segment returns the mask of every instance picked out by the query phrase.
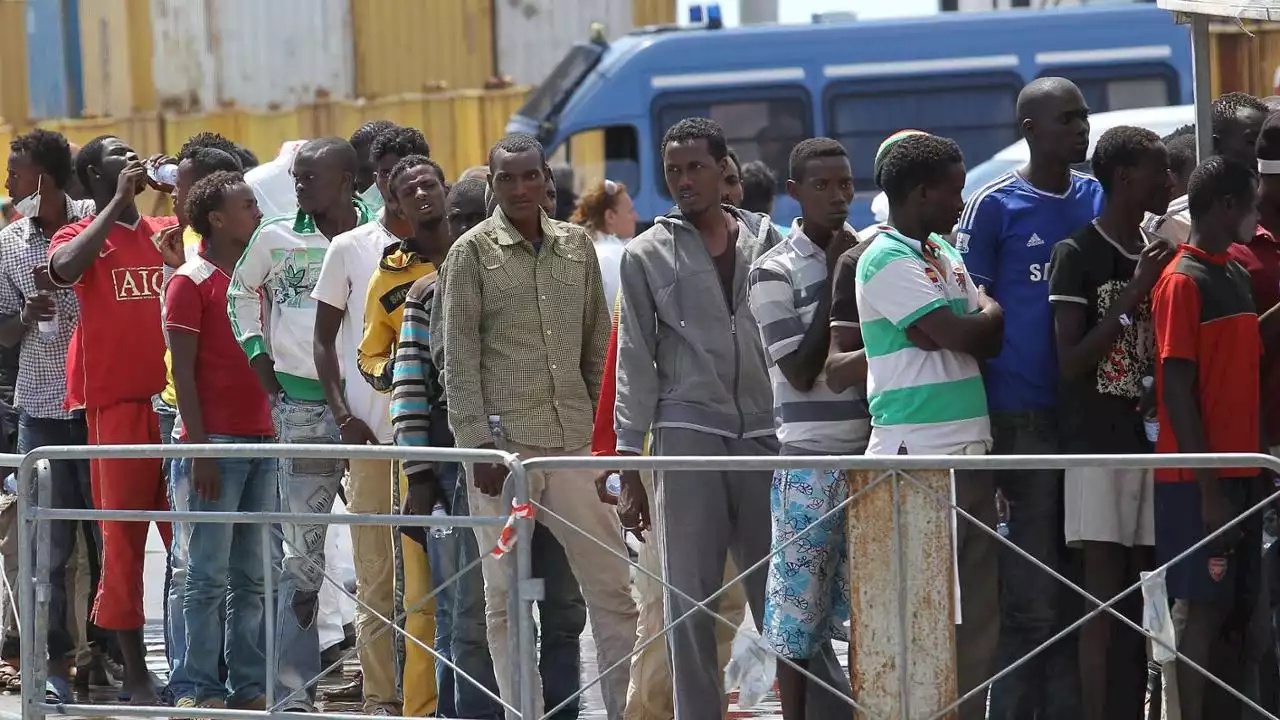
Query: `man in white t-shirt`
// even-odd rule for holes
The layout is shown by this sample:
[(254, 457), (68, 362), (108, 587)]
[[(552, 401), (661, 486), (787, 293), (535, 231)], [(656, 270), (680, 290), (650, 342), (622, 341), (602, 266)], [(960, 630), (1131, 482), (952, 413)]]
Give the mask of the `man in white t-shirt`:
[[(386, 228), (387, 207), (378, 218), (334, 238), (326, 254), (312, 296), (317, 302), (314, 346), (317, 373), (344, 444), (389, 444), (393, 442), (388, 395), (376, 391), (360, 377), (356, 353), (362, 337), (368, 285), (386, 248), (400, 240)], [(400, 713), (393, 634), (381, 627), (382, 621), (372, 613), (389, 618), (395, 615), (393, 537), (389, 526), (352, 526), (358, 600), (371, 610), (358, 606), (355, 625), (361, 666), (364, 674), (364, 712), (383, 709)], [(391, 487), (395, 474), (392, 460), (349, 460), (348, 510), (353, 514), (393, 512)], [(406, 148), (406, 154), (425, 154), (425, 139), (421, 148)], [(385, 184), (379, 177), (378, 187), (385, 192)]]

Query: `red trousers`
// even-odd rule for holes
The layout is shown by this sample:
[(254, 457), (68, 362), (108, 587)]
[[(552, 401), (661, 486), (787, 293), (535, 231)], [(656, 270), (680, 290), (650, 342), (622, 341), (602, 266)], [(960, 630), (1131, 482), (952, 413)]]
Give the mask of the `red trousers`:
[[(103, 552), (98, 592), (90, 620), (99, 627), (110, 630), (137, 630), (145, 625), (143, 601), (143, 574), (149, 523), (107, 521), (101, 523)], [(167, 490), (163, 475), (162, 460), (158, 458), (138, 459), (93, 459), (90, 466), (93, 500), (96, 508), (118, 510), (168, 510)], [(89, 445), (160, 444), (158, 419), (149, 402), (125, 402), (87, 410), (86, 415)], [(172, 540), (169, 523), (157, 523), (166, 548)]]

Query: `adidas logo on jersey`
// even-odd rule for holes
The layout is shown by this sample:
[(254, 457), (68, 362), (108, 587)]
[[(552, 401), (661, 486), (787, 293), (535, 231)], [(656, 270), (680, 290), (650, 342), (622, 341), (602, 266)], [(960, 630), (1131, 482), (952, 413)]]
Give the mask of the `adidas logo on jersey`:
[(1040, 246), (1044, 245), (1044, 241), (1036, 234), (1034, 232), (1026, 244), (1026, 247), (1033, 247)]

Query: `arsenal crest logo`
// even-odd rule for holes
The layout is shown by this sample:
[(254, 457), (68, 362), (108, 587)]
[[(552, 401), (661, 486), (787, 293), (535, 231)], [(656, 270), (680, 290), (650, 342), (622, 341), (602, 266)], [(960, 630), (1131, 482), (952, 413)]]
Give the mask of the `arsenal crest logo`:
[(1221, 582), (1228, 569), (1228, 560), (1224, 557), (1211, 557), (1208, 561), (1208, 571), (1211, 578), (1214, 582)]
[(967, 291), (966, 282), (966, 274), (959, 266), (953, 267), (953, 273), (957, 284), (962, 291)]
[(939, 285), (941, 282), (940, 278), (936, 270), (931, 266), (926, 266), (924, 270), (926, 277), (935, 285)]

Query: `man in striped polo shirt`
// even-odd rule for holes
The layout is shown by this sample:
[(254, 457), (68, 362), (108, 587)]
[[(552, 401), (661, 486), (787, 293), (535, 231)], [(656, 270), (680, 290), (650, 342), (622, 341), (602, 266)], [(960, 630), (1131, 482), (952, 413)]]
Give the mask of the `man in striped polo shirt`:
[[(837, 393), (828, 386), (824, 371), (830, 338), (831, 275), (839, 257), (857, 241), (856, 231), (846, 223), (853, 194), (853, 179), (846, 151), (840, 143), (826, 137), (799, 142), (790, 155), (788, 193), (800, 203), (802, 213), (785, 239), (755, 260), (748, 276), (750, 305), (760, 328), (774, 399), (774, 417), (782, 455), (855, 454), (863, 452), (871, 428), (865, 402), (852, 388)], [(774, 553), (770, 561), (764, 610), (763, 637), (785, 662), (777, 666), (784, 720), (835, 716), (849, 711), (845, 703), (809, 682), (795, 667), (809, 669), (811, 659), (820, 661), (815, 673), (841, 679), (832, 686), (847, 689), (830, 643), (833, 637), (844, 637), (843, 622), (849, 615), (848, 557), (842, 512), (819, 522), (849, 496), (844, 471), (825, 469), (775, 470), (772, 481), (771, 502)], [(790, 541), (803, 533), (802, 541)]]
[[(992, 437), (979, 361), (999, 353), (1003, 338), (1003, 314), (999, 305), (974, 283), (959, 252), (941, 239), (954, 225), (963, 206), (961, 193), (966, 178), (962, 153), (954, 141), (922, 133), (901, 138), (885, 151), (877, 177), (890, 203), (889, 217), (857, 264), (856, 302), (868, 365), (867, 386), (872, 426), (868, 454), (977, 455), (989, 453)], [(963, 623), (956, 628), (958, 691), (961, 696), (989, 677), (999, 635), (997, 547), (993, 538), (962, 521), (957, 525), (957, 549)], [(994, 484), (990, 471), (956, 472), (955, 500), (959, 508), (992, 527), (995, 523)], [(980, 696), (960, 707), (960, 718), (977, 720), (985, 716), (985, 700)]]

